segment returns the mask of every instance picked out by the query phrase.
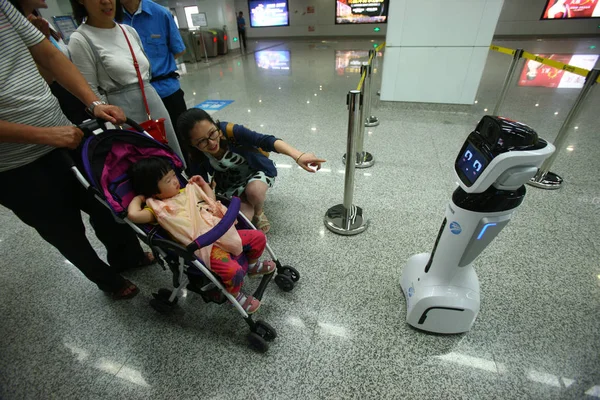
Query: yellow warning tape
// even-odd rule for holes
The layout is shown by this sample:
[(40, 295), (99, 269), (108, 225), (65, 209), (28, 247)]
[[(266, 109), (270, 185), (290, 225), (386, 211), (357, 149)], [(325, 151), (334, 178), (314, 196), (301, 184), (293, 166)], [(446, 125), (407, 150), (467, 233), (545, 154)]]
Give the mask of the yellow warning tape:
[[(532, 60), (551, 67), (563, 70), (585, 77), (589, 74), (589, 70), (582, 68), (562, 63), (555, 60), (537, 56), (534, 54), (524, 51), (522, 57), (527, 59)], [(493, 45), (489, 47), (490, 49), (504, 54), (513, 55), (515, 54), (516, 50)], [(600, 78), (599, 78), (597, 82), (600, 82)]]
[(362, 75), (357, 88), (358, 91), (362, 91), (362, 88), (364, 84), (365, 78), (366, 80), (366, 76), (367, 70), (363, 71)]
[(589, 74), (589, 70), (566, 64), (550, 59), (537, 56), (533, 54), (527, 52), (523, 52), (523, 57), (531, 60), (539, 62), (542, 64), (550, 66), (555, 68), (564, 70), (581, 76), (585, 77)]
[(386, 43), (385, 42), (383, 43), (376, 48), (375, 51), (379, 51), (384, 48)]
[(499, 52), (505, 54), (511, 55), (511, 56), (515, 54), (516, 50), (502, 47), (493, 45), (489, 47), (491, 50)]

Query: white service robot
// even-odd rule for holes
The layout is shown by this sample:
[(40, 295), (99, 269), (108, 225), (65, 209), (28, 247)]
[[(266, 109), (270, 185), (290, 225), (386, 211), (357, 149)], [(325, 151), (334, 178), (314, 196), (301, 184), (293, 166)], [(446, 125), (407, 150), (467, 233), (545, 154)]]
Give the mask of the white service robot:
[(414, 327), (425, 331), (449, 334), (469, 331), (476, 318), (480, 307), (479, 281), (472, 264), (477, 257), (509, 222), (515, 210), (523, 201), (526, 191), (524, 186), (536, 173), (542, 162), (554, 152), (555, 146), (538, 137), (536, 132), (526, 125), (500, 117), (484, 116), (464, 144), (455, 162), (455, 170), (459, 186), (455, 191), (448, 206), (432, 252), (414, 255), (408, 261), (402, 273), (401, 284), (407, 303), (407, 322)]

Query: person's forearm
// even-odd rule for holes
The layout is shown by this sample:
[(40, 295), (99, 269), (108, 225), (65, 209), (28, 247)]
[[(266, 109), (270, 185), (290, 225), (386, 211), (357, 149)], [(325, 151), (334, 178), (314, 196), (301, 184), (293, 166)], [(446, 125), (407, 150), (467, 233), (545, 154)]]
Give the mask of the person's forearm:
[(93, 92), (85, 79), (73, 63), (72, 63), (61, 53), (58, 50), (54, 55), (56, 64), (52, 65), (52, 67), (47, 67), (54, 75), (55, 80), (76, 97), (81, 100), (84, 105), (89, 106), (95, 101), (99, 101), (100, 100), (97, 95)]
[(183, 50), (183, 51), (174, 55), (175, 60), (176, 59), (181, 56), (187, 51), (185, 50)]
[(46, 128), (43, 128), (20, 124), (0, 120), (0, 142), (17, 143), (40, 144), (46, 144), (48, 133)]
[(274, 146), (277, 153), (283, 154), (287, 155), (291, 157), (295, 160), (303, 153), (290, 145), (279, 139), (275, 141)]

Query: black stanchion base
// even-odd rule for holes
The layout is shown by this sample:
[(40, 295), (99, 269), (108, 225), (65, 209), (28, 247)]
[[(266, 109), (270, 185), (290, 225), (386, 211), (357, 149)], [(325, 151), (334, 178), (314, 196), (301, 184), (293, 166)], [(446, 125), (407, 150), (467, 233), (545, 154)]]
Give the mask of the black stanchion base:
[(353, 205), (348, 220), (345, 219), (345, 208), (343, 204), (339, 204), (332, 207), (325, 213), (324, 222), (325, 226), (332, 232), (338, 234), (347, 236), (354, 235), (364, 232), (368, 226), (368, 221), (364, 220), (362, 213), (363, 212), (362, 208)]
[(531, 178), (528, 184), (534, 187), (549, 190), (555, 190), (560, 188), (563, 183), (563, 179), (558, 175), (552, 172), (547, 172), (545, 175), (537, 179), (535, 177)]

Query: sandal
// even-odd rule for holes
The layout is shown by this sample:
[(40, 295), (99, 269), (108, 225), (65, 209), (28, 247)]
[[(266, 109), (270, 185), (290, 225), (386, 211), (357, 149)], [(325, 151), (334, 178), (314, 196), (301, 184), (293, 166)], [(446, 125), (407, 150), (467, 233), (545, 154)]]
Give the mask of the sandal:
[(115, 300), (121, 300), (130, 299), (136, 296), (140, 292), (139, 288), (129, 280), (125, 280), (124, 286), (119, 290), (112, 293), (112, 298)]
[(252, 266), (248, 270), (248, 276), (252, 277), (253, 276), (258, 276), (265, 275), (273, 273), (276, 269), (276, 263), (270, 259), (266, 261), (259, 261)]
[(236, 297), (237, 301), (246, 312), (248, 314), (252, 314), (256, 312), (260, 308), (261, 302), (257, 299), (250, 295), (246, 295), (240, 291)]
[(256, 215), (253, 219), (253, 223), (257, 229), (261, 230), (265, 234), (269, 232), (271, 225), (263, 211), (260, 215)]

